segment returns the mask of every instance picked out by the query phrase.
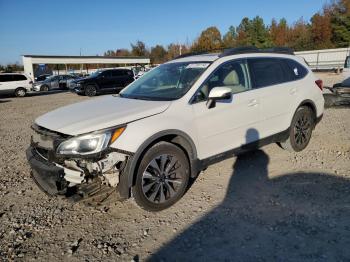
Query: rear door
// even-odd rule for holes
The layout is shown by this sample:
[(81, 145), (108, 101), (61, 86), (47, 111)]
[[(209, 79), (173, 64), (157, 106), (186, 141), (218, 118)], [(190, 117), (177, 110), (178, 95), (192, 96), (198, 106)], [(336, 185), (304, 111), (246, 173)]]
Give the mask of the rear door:
[(52, 78), (50, 82), (50, 89), (58, 89), (59, 87), (59, 83), (62, 78), (62, 76), (56, 76)]
[(262, 125), (261, 128), (261, 136), (265, 138), (285, 130), (290, 126), (290, 113), (300, 86), (293, 81), (291, 71), (282, 58), (262, 57), (264, 58), (254, 58), (247, 60), (253, 76), (253, 86), (259, 91), (260, 109)]
[[(238, 148), (246, 144), (259, 140), (260, 136), (260, 109), (258, 91), (252, 88), (249, 70), (246, 60), (232, 60), (221, 65), (208, 78), (202, 85), (196, 94), (192, 105), (195, 117), (195, 122), (199, 144), (199, 156), (201, 160), (210, 157)], [(211, 89), (219, 86), (223, 86), (231, 88), (232, 92), (232, 100), (227, 100), (217, 101), (216, 106), (210, 109), (206, 106), (206, 102)]]
[(119, 70), (114, 70), (112, 71), (113, 83), (113, 87), (118, 90), (120, 90), (122, 88), (126, 85), (127, 77), (126, 70), (122, 69), (117, 69)]
[(100, 89), (108, 89), (113, 88), (113, 78), (111, 72), (113, 70), (106, 70), (99, 74), (98, 79), (97, 78), (98, 85)]

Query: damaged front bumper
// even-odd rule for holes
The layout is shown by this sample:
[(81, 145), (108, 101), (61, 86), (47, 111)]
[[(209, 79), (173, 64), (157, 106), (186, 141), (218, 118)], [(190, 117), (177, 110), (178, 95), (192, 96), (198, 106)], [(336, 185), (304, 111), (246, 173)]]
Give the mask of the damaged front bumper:
[(109, 153), (99, 160), (96, 160), (89, 162), (90, 168), (82, 169), (80, 171), (76, 164), (72, 166), (73, 160), (66, 160), (59, 164), (45, 158), (35, 146), (32, 145), (27, 149), (26, 154), (27, 158), (32, 170), (31, 175), (33, 179), (40, 189), (50, 196), (54, 196), (59, 195), (67, 197), (75, 202), (88, 199), (92, 199), (96, 202), (103, 202), (113, 194), (118, 193), (119, 178), (120, 172), (127, 160), (127, 155), (121, 153), (113, 152)]

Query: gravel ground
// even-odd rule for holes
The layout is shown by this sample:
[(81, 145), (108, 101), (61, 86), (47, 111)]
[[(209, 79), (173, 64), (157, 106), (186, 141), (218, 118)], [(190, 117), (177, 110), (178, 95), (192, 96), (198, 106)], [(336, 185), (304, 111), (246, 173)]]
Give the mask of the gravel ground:
[(60, 106), (87, 99), (70, 93), (53, 94), (20, 98), (0, 98), (0, 260), (77, 261), (141, 261), (145, 260), (166, 261), (220, 260), (233, 261), (350, 261), (350, 108), (330, 108), (326, 110), (322, 121), (314, 131), (312, 141), (306, 150), (298, 154), (285, 152), (276, 145), (269, 145), (257, 151), (224, 161), (210, 167), (200, 175), (186, 194), (175, 206), (159, 213), (148, 213), (135, 206), (132, 200), (117, 203), (104, 207), (87, 207), (81, 204), (73, 205), (60, 198), (50, 198), (40, 191), (31, 179), (25, 156), (25, 150), (29, 144), (31, 131), (29, 127), (37, 116)]

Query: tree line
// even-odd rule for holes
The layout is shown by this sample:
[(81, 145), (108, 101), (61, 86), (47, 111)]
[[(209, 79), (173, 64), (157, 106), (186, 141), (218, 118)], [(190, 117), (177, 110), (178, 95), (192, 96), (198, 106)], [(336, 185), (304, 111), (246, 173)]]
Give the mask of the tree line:
[(266, 25), (262, 17), (257, 16), (251, 19), (247, 17), (243, 18), (238, 26), (230, 26), (227, 32), (222, 35), (219, 29), (214, 26), (207, 28), (200, 33), (199, 37), (190, 44), (186, 44), (172, 43), (165, 47), (159, 44), (149, 48), (147, 48), (145, 43), (141, 41), (131, 44), (130, 49), (107, 50), (103, 56), (139, 56), (150, 57), (152, 63), (157, 64), (162, 63), (175, 57), (190, 52), (197, 52), (244, 46), (255, 46), (259, 48), (267, 48), (277, 46), (289, 47), (297, 51), (346, 47), (350, 47), (350, 0), (334, 0), (330, 3), (325, 5), (322, 10), (313, 15), (309, 22), (301, 18), (289, 26), (285, 18), (278, 20), (273, 19), (270, 25)]

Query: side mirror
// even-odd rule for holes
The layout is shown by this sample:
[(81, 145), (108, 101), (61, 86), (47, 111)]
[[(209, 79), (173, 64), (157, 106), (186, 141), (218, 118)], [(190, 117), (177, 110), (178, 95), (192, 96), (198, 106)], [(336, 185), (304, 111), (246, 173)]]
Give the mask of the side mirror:
[(216, 101), (218, 100), (222, 100), (231, 99), (232, 97), (232, 91), (230, 88), (226, 87), (214, 87), (210, 92), (208, 98), (208, 100), (206, 104), (209, 109), (215, 107), (216, 105)]

